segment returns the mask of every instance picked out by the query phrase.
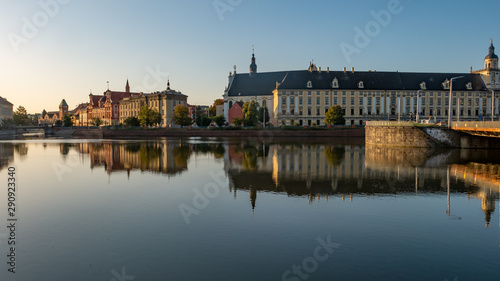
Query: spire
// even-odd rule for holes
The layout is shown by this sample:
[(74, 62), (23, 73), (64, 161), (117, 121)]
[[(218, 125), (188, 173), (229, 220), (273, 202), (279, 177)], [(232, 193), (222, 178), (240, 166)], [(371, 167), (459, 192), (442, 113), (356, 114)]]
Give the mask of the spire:
[(495, 53), (495, 47), (493, 45), (493, 40), (494, 39), (490, 38), (490, 43), (489, 52), (485, 59), (498, 59), (498, 57)]
[(254, 46), (252, 49), (252, 56), (250, 68), (250, 75), (255, 74), (253, 73), (257, 73), (257, 68), (255, 56), (254, 51)]
[(126, 93), (130, 93), (130, 88), (128, 78), (127, 80), (125, 90)]
[(169, 79), (168, 78), (167, 87), (167, 91), (170, 91), (171, 90), (170, 85)]

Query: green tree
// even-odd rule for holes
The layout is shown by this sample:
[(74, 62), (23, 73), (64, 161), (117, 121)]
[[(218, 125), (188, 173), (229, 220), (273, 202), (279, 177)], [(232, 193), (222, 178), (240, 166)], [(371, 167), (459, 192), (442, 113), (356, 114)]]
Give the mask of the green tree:
[(125, 125), (131, 127), (136, 127), (140, 126), (140, 122), (138, 118), (136, 117), (129, 117), (125, 119), (124, 122)]
[(18, 106), (18, 107), (14, 113), (13, 114), (13, 120), (15, 125), (17, 125), (24, 126), (29, 124), (30, 122), (26, 109), (22, 106)]
[(97, 117), (95, 119), (94, 117), (91, 121), (91, 125), (96, 126), (97, 126), (97, 127), (102, 125), (103, 123), (101, 119)]
[(194, 122), (190, 116), (188, 107), (180, 104), (175, 107), (174, 112), (172, 119), (174, 123), (181, 126), (181, 127), (190, 125)]
[(212, 106), (210, 106), (209, 111), (209, 116), (213, 116), (212, 117), (216, 116), (217, 112), (216, 114), (216, 109), (217, 105), (222, 105), (224, 104), (224, 100), (222, 99), (218, 99), (214, 100), (214, 102)]
[(343, 111), (341, 106), (340, 105), (336, 105), (331, 107), (326, 114), (326, 116), (324, 120), (327, 125), (344, 125), (345, 121)]
[(220, 127), (224, 125), (226, 121), (224, 116), (222, 115), (218, 115), (220, 116), (215, 116), (211, 118), (212, 120), (213, 121)]
[(206, 115), (202, 115), (199, 119), (199, 122), (196, 124), (201, 127), (205, 127), (209, 126), (212, 120), (207, 116)]
[(258, 114), (259, 118), (259, 121), (263, 123), (269, 123), (270, 121), (270, 117), (268, 107), (260, 107), (259, 110)]
[(73, 121), (70, 115), (68, 114), (66, 114), (63, 118), (62, 123), (63, 121), (62, 126), (65, 127), (72, 127), (73, 125)]
[(14, 122), (13, 119), (12, 119), (8, 118), (10, 119), (5, 119), (1, 120), (1, 129), (7, 129), (13, 126), (14, 126)]
[(233, 117), (232, 123), (236, 125), (237, 127), (241, 127), (243, 125), (244, 121), (245, 120), (241, 117), (235, 117), (234, 119)]
[(209, 126), (211, 121), (202, 109), (201, 106), (197, 106), (195, 110), (195, 121), (196, 125), (200, 127), (204, 127)]
[(259, 107), (257, 103), (254, 101), (250, 101), (252, 102), (246, 102), (243, 104), (243, 108), (242, 113), (243, 111), (243, 117), (245, 126), (254, 126), (257, 124), (258, 118), (258, 113)]
[(159, 112), (154, 109), (151, 108), (146, 106), (144, 106), (140, 109), (138, 120), (139, 118), (140, 125), (145, 126), (153, 126), (161, 123), (161, 116)]

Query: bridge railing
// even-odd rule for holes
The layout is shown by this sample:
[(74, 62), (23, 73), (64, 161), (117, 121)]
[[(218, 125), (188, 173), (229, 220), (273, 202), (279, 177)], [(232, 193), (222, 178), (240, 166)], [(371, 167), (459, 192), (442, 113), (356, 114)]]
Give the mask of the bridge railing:
[(450, 125), (454, 128), (481, 128), (496, 129), (500, 128), (500, 121), (459, 121), (461, 122), (452, 121)]
[(406, 126), (411, 127), (415, 126), (415, 124), (414, 122), (410, 122), (404, 121), (405, 122), (391, 121), (367, 121), (366, 124), (366, 126)]

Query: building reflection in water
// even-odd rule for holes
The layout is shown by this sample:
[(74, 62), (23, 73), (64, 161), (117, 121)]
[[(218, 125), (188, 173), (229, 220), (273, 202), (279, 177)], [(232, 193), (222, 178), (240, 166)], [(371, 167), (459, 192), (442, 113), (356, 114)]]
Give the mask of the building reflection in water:
[(230, 180), (229, 190), (236, 196), (238, 190), (249, 191), (251, 206), (255, 209), (258, 192), (270, 192), (285, 193), (290, 196), (307, 197), (310, 203), (323, 198), (328, 201), (329, 196), (337, 196), (352, 201), (356, 194), (366, 196), (391, 194), (448, 193), (447, 215), (452, 216), (450, 194), (465, 194), (469, 197), (481, 199), (487, 227), (490, 223), (491, 215), (495, 210), (496, 199), (498, 200), (500, 183), (499, 179), (500, 171), (498, 165), (474, 164), (474, 171), (468, 166), (453, 163), (469, 163), (468, 156), (473, 155), (476, 159), (481, 157), (477, 153), (470, 151), (450, 150), (368, 147), (353, 145), (315, 144), (267, 144), (246, 142), (246, 143), (227, 144), (227, 152), (225, 160), (225, 168)]
[(28, 150), (25, 144), (19, 144), (15, 145), (11, 143), (4, 143), (0, 144), (0, 170), (7, 168), (14, 159), (14, 150), (17, 150), (16, 151), (20, 157), (22, 157), (26, 155)]
[(222, 144), (193, 143), (181, 140), (160, 140), (162, 141), (113, 142), (83, 143), (73, 144), (61, 143), (61, 154), (66, 155), (70, 147), (74, 147), (80, 154), (89, 154), (91, 168), (103, 167), (108, 174), (122, 172), (126, 172), (130, 177), (130, 172), (134, 170), (139, 170), (143, 172), (151, 172), (171, 176), (180, 174), (188, 169), (188, 163), (192, 154), (213, 154), (215, 158), (223, 159), (225, 151)]
[[(315, 201), (332, 196), (351, 201), (355, 200), (356, 195), (367, 196), (405, 194), (436, 193), (448, 195), (448, 204), (445, 212), (452, 218), (451, 194), (465, 194), (470, 198), (482, 200), (481, 208), (485, 215), (486, 226), (489, 226), (499, 196), (500, 180), (500, 164), (478, 164), (479, 160), (486, 159), (488, 163), (499, 163), (488, 151), (419, 149), (399, 148), (388, 148), (346, 144), (293, 142), (267, 143), (245, 140), (236, 142), (227, 140), (210, 142), (191, 140), (162, 140), (151, 142), (100, 142), (94, 143), (60, 144), (61, 154), (66, 155), (72, 146), (80, 153), (89, 155), (91, 168), (102, 167), (109, 173), (125, 172), (129, 175), (132, 170), (148, 171), (171, 176), (180, 174), (188, 169), (188, 162), (193, 154), (207, 154), (217, 159), (223, 160), (225, 171), (229, 179), (229, 190), (236, 197), (239, 190), (249, 193), (252, 211), (256, 208), (258, 192), (282, 193), (291, 196), (307, 198), (311, 204)], [(13, 147), (4, 146), (5, 159), (12, 155)]]
[(108, 174), (120, 172), (125, 172), (130, 176), (131, 171), (136, 170), (169, 175), (169, 176), (179, 174), (187, 170), (187, 165), (191, 152), (189, 145), (185, 144), (180, 141), (176, 142), (159, 141), (157, 142), (131, 142), (119, 143), (115, 142), (85, 143), (77, 144), (76, 149), (81, 153), (90, 155), (90, 168), (103, 167)]

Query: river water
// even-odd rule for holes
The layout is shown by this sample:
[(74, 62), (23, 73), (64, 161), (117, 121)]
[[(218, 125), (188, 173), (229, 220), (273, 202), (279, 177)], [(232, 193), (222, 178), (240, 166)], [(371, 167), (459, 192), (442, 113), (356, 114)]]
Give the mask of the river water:
[[(55, 140), (47, 139), (0, 142), (0, 184), (4, 186), (0, 195), (0, 280), (348, 280), (498, 280), (500, 276), (500, 221), (499, 216), (500, 150), (449, 150), (381, 148), (367, 147), (355, 139), (209, 139), (188, 138), (151, 140)], [(15, 181), (15, 193), (8, 194), (8, 183)], [(8, 210), (8, 202), (13, 202), (16, 208), (12, 216)]]

